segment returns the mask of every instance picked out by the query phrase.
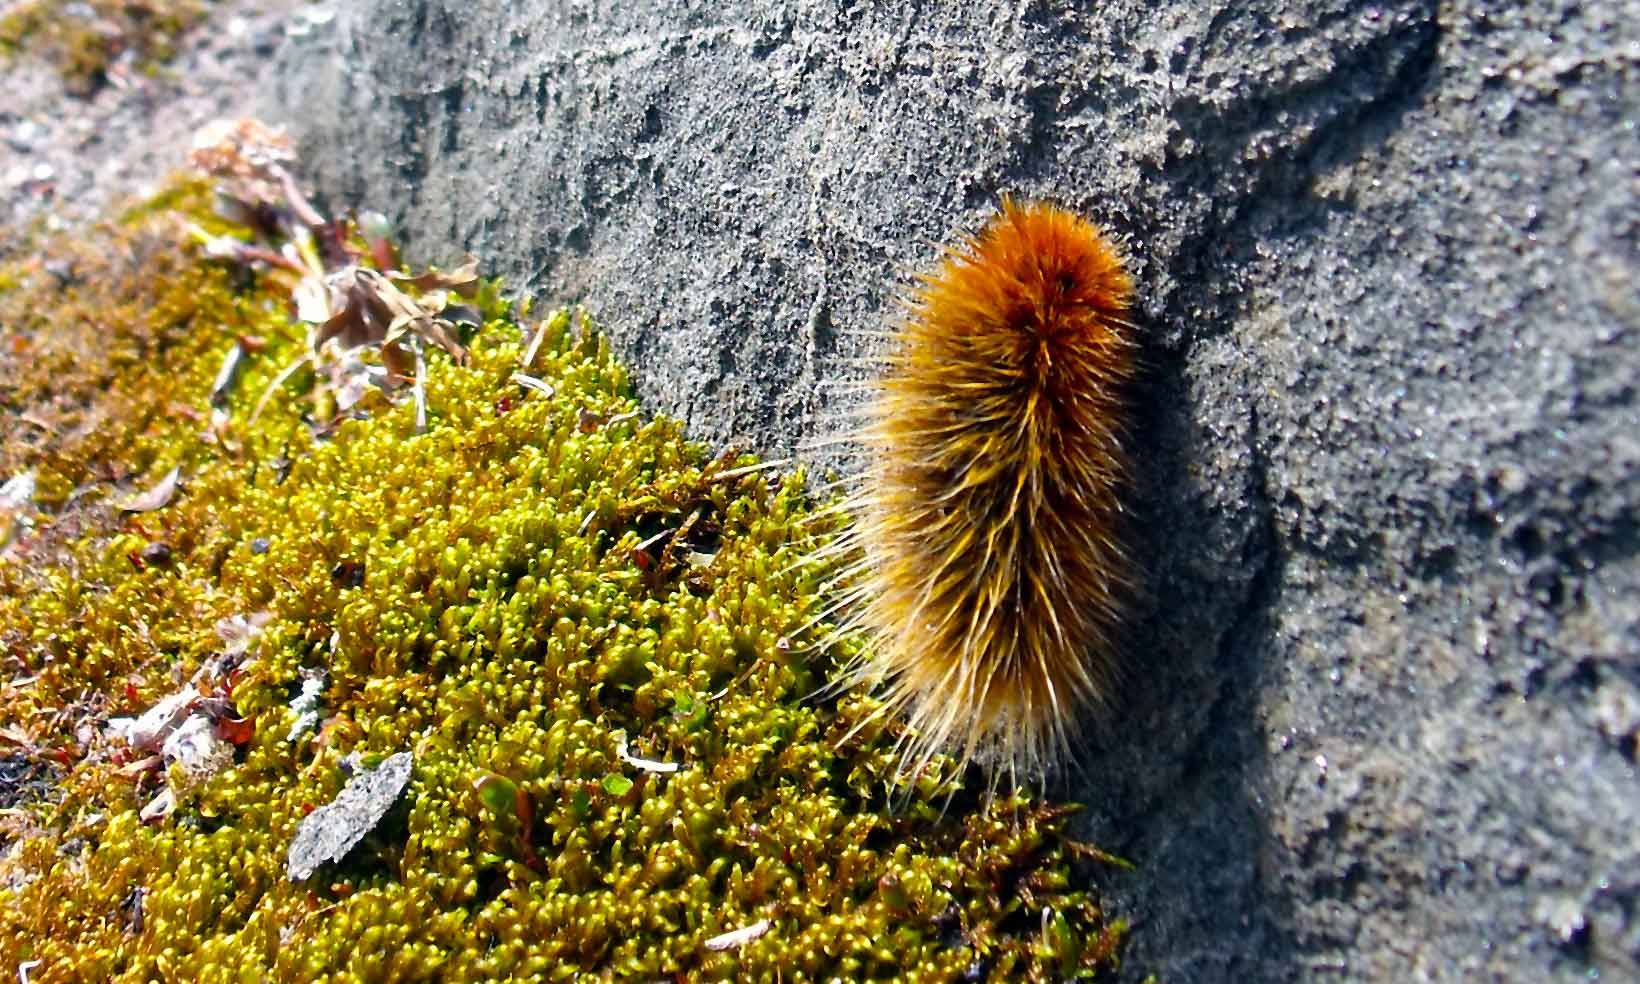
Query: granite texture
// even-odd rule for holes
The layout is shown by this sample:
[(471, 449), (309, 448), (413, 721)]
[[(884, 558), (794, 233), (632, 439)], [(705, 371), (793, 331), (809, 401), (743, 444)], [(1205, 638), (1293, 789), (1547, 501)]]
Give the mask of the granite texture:
[(1637, 239), (1639, 235), (1640, 3), (1434, 2), (935, 2), (618, 3), (362, 0), (287, 47), (265, 114), (293, 125), (323, 196), (381, 210), (400, 222), (418, 261), (451, 262), (469, 248), (523, 289), (587, 304), (634, 366), (648, 405), (685, 416), (699, 437), (835, 465), (846, 401), (828, 383), (853, 377), (908, 279), (953, 233), (977, 227), (1002, 191), (1049, 197), (1092, 216), (1126, 239), (1142, 294), (1148, 370), (1135, 442), (1146, 601), (1136, 624), (1120, 711), (1103, 724), (1070, 791), (1089, 804), (1086, 833), (1139, 866), (1099, 877), (1138, 925), (1128, 971), (1172, 982), (1634, 979), (1640, 972), (1640, 583)]

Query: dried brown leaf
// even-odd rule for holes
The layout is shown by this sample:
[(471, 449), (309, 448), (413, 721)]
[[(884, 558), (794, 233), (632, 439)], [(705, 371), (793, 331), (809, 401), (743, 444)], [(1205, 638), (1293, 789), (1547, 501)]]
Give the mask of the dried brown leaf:
[(174, 811), (176, 804), (175, 795), (168, 786), (152, 799), (139, 813), (139, 817), (142, 821), (150, 823), (160, 821), (167, 817)]
[(236, 120), (215, 120), (196, 132), (188, 158), (190, 165), (205, 174), (222, 180), (225, 193), (253, 207), (278, 203), (283, 191), (280, 175), (285, 165), (295, 162), (294, 142), (281, 131), (270, 128), (255, 119), (247, 118)]
[(460, 304), (458, 305), (446, 305), (441, 312), (443, 320), (447, 321), (453, 324), (464, 324), (474, 326), (480, 326), (483, 322), (482, 314), (476, 306), (468, 304)]
[(302, 278), (292, 292), (292, 299), (296, 308), (296, 314), (300, 320), (316, 324), (328, 321), (333, 313), (330, 307), (331, 292), (324, 279), (310, 272)]
[(145, 512), (157, 510), (167, 505), (174, 497), (179, 484), (180, 468), (175, 466), (155, 484), (147, 490), (131, 497), (119, 505), (120, 509), (127, 512)]
[(109, 721), (108, 734), (123, 739), (134, 748), (149, 750), (158, 749), (175, 729), (191, 714), (201, 695), (197, 689), (189, 685), (159, 701), (138, 718), (116, 718)]
[(399, 274), (392, 274), (394, 279), (414, 287), (419, 291), (430, 291), (442, 289), (449, 289), (466, 298), (475, 296), (479, 287), (479, 278), (477, 273), (478, 261), (476, 257), (469, 254), (460, 266), (450, 271), (430, 271), (414, 276)]
[(466, 351), (459, 341), (453, 325), (441, 319), (428, 319), (419, 326), (418, 333), (427, 341), (442, 348), (459, 364), (466, 364)]

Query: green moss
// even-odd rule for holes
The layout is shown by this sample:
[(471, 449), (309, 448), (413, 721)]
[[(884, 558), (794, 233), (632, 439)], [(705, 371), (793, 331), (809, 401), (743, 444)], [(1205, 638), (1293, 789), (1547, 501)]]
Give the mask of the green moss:
[[(977, 966), (992, 980), (1058, 979), (1110, 969), (1124, 929), (1071, 879), (1080, 848), (1065, 839), (1066, 810), (1016, 797), (988, 807), (939, 764), (911, 789), (893, 790), (895, 724), (872, 723), (843, 740), (877, 705), (866, 695), (813, 699), (831, 667), (807, 624), (823, 574), (799, 563), (801, 532), (814, 526), (800, 478), (689, 443), (677, 422), (640, 414), (624, 371), (586, 320), (562, 311), (532, 322), (487, 289), (467, 365), (429, 356), (427, 430), (417, 433), (413, 406), (375, 395), (338, 420), (293, 381), (251, 427), (250, 406), (306, 341), (287, 313), (290, 281), (204, 259), (163, 207), (67, 248), (78, 272), (66, 281), (36, 262), (0, 270), (0, 400), (11, 416), (0, 476), (35, 471), (45, 515), (0, 559), (0, 636), (18, 670), (0, 711), (0, 726), (28, 736), (31, 756), (67, 769), (54, 796), (12, 815), (14, 845), (0, 868), (0, 967), (39, 959), (33, 980), (569, 980), (581, 975), (714, 980), (959, 980)], [(137, 815), (168, 777), (131, 767), (129, 751), (102, 731), (107, 717), (142, 713), (223, 651), (222, 619), (271, 613), (246, 662), (218, 686), (255, 731), (227, 770), (182, 790), (176, 811), (152, 824)], [(401, 806), (348, 857), (296, 885), (285, 876), (285, 853), (301, 820), (345, 784), (344, 756), (415, 752), (414, 774)], [(222, 358), (247, 335), (260, 340), (223, 417), (211, 423), (208, 395)], [(322, 729), (291, 742), (300, 676), (313, 667), (327, 671)], [(112, 504), (178, 466), (186, 484), (169, 506), (121, 519)], [(170, 204), (209, 228), (202, 189), (184, 185)], [(543, 338), (527, 370), (551, 395), (513, 379), (534, 332)], [(722, 950), (707, 941), (748, 926), (747, 941)]]
[(0, 22), (0, 57), (9, 59), (26, 54), (43, 59), (59, 71), (72, 90), (87, 94), (104, 80), (113, 64), (125, 57), (136, 71), (150, 73), (173, 56), (179, 34), (203, 16), (207, 5), (199, 0), (21, 0), (8, 4)]

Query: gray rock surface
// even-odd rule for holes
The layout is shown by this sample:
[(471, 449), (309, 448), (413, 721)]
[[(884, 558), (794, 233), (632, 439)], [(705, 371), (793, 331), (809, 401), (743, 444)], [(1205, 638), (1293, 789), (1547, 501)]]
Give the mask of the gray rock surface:
[[(181, 34), (174, 60), (153, 75), (138, 71), (126, 61), (115, 61), (109, 80), (84, 99), (75, 95), (53, 66), (32, 57), (0, 60), (0, 258), (28, 246), (27, 233), (38, 220), (48, 230), (66, 229), (99, 216), (128, 199), (152, 194), (168, 174), (183, 166), (193, 134), (211, 119), (247, 115), (272, 67), (271, 57), (285, 33), (300, 33), (310, 26), (298, 0), (213, 0), (208, 20)], [(66, 4), (59, 17), (89, 17), (87, 5)]]
[(421, 261), (450, 262), (470, 248), (523, 288), (588, 304), (633, 364), (649, 405), (686, 416), (699, 437), (784, 453), (838, 429), (841, 406), (820, 384), (848, 376), (906, 280), (953, 232), (975, 228), (1003, 190), (1053, 197), (1127, 237), (1142, 291), (1150, 373), (1140, 414), (1138, 493), (1150, 601), (1134, 633), (1128, 684), (1072, 792), (1090, 805), (1087, 833), (1140, 868), (1100, 877), (1138, 926), (1128, 968), (1173, 982), (1633, 979), (1640, 971), (1640, 659), (1639, 302), (1636, 291), (1640, 93), (1635, 0), (1576, 3), (1293, 0), (859, 4), (824, 0), (740, 4), (366, 0), (343, 9), (331, 29), (289, 47), (269, 112), (294, 124), (323, 194), (397, 217)]
[(322, 864), (342, 859), (379, 824), (399, 799), (412, 774), (415, 759), (410, 752), (400, 752), (389, 756), (373, 769), (363, 769), (351, 778), (332, 801), (316, 809), (301, 821), (288, 850), (287, 875), (294, 882), (306, 881)]

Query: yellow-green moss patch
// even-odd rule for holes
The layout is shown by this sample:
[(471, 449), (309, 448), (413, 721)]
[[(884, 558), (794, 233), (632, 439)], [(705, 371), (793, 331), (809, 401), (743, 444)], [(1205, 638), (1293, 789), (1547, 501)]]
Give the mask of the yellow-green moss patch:
[[(869, 697), (813, 698), (831, 666), (804, 626), (817, 606), (818, 574), (796, 563), (806, 508), (800, 479), (689, 443), (676, 422), (642, 415), (604, 341), (583, 318), (563, 312), (533, 320), (486, 289), (465, 365), (428, 355), (425, 432), (410, 401), (375, 392), (345, 415), (307, 399), (298, 375), (249, 427), (250, 405), (305, 345), (278, 276), (203, 258), (167, 207), (73, 250), (69, 278), (37, 261), (0, 270), (0, 395), (7, 431), (0, 474), (36, 473), (42, 514), (0, 558), (0, 640), (6, 660), (0, 717), (12, 754), (62, 771), (51, 795), (4, 815), (11, 843), (0, 867), (0, 967), (34, 959), (37, 980), (570, 980), (586, 975), (647, 980), (1061, 979), (1110, 969), (1123, 929), (1070, 879), (1079, 848), (1064, 838), (1066, 810), (1016, 797), (988, 807), (937, 766), (891, 803), (893, 725), (842, 739), (874, 706)], [(148, 766), (108, 732), (109, 717), (140, 714), (190, 680), (226, 698), (225, 717), (252, 721), (231, 767), (201, 782)], [(402, 750), (416, 757), (401, 804), (347, 857), (293, 884), (285, 855), (300, 822), (346, 784), (345, 759), (368, 764)], [(250, 337), (254, 351), (216, 418), (207, 398), (226, 353)], [(121, 517), (116, 506), (175, 467), (182, 487), (165, 507)], [(325, 671), (319, 727), (291, 740), (302, 676)], [(164, 787), (179, 794), (170, 815), (145, 824), (137, 813)], [(196, 188), (171, 203), (216, 232)], [(233, 631), (255, 615), (261, 631), (230, 661)]]

